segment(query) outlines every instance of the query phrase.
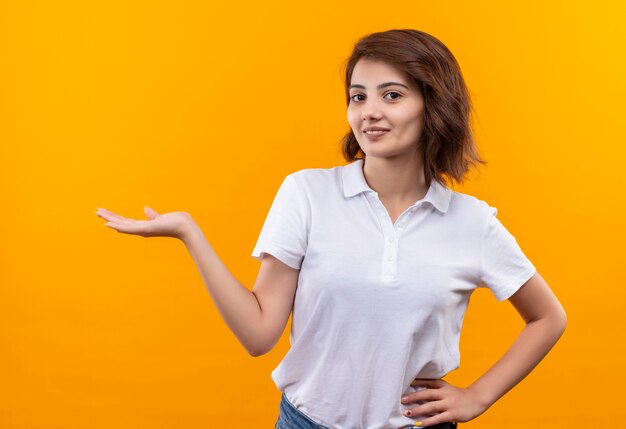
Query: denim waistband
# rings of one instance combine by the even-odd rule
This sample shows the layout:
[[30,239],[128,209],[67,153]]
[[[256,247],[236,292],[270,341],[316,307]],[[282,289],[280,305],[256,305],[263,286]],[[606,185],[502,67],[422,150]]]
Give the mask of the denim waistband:
[[[280,412],[278,420],[275,426],[275,429],[332,429],[315,421],[298,409],[288,400],[284,392],[283,392],[280,405]],[[434,426],[430,426],[429,429],[453,429],[457,428],[457,423],[443,423]],[[406,429],[418,429],[418,426],[407,426]]]
[[280,407],[280,413],[279,418],[274,429],[331,429],[316,422],[296,408],[287,398],[283,391]]

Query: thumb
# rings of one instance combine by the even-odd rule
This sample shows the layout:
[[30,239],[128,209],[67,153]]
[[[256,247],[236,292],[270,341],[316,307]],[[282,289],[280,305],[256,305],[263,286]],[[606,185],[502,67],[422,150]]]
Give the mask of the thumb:
[[151,220],[157,217],[158,215],[158,213],[154,210],[151,208],[147,206],[144,206],[144,211],[149,219]]

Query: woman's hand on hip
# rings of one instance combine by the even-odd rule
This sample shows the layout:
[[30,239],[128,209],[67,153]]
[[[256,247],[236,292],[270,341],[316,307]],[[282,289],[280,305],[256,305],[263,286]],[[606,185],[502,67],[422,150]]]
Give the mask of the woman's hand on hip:
[[149,220],[139,220],[127,218],[103,208],[98,208],[95,214],[108,222],[104,225],[114,229],[119,232],[147,237],[170,237],[177,238],[182,240],[186,232],[193,222],[192,216],[186,212],[178,211],[160,214],[148,206],[143,208]]
[[483,413],[488,408],[472,390],[454,386],[441,379],[415,379],[410,386],[417,387],[424,387],[425,389],[404,395],[400,401],[404,404],[423,402],[422,404],[404,411],[407,417],[416,416],[430,416],[419,421],[424,427],[447,422],[465,422],[473,419]]

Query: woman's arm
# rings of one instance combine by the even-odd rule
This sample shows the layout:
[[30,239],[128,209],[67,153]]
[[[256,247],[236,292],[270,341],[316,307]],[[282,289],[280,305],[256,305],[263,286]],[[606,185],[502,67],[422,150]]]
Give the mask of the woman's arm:
[[149,220],[138,220],[127,218],[103,208],[98,208],[95,214],[108,221],[105,225],[119,232],[147,237],[170,237],[179,239],[185,244],[197,267],[208,291],[225,322],[251,356],[259,356],[271,350],[284,330],[293,306],[299,271],[290,267],[268,253],[263,258],[253,290],[249,290],[234,277],[220,259],[190,214],[182,211],[160,214],[147,206],[144,210]]
[[194,221],[189,221],[181,236],[199,271],[207,289],[224,320],[246,350],[253,356],[259,356],[270,351],[279,339],[287,323],[294,301],[299,271],[290,267],[270,254],[264,254],[253,290],[249,290],[234,277],[220,259],[206,239],[199,226]]
[[543,278],[537,271],[509,300],[527,324],[510,348],[490,369],[467,388],[455,387],[442,380],[415,380],[412,386],[422,386],[427,388],[405,396],[408,400],[402,403],[413,403],[419,401],[429,401],[424,404],[410,409],[411,416],[435,415],[420,422],[423,427],[445,422],[459,421],[464,422],[480,415],[531,372],[534,367],[541,361],[561,336],[566,326],[566,316],[563,308]]

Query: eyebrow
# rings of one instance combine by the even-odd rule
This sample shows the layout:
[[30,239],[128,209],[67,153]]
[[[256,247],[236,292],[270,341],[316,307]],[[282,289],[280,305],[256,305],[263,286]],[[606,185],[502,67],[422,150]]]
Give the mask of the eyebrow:
[[[396,85],[404,87],[404,88],[409,89],[409,87],[404,84],[397,82],[387,82],[381,84],[377,86],[377,89],[381,89],[390,86],[392,86]],[[353,84],[349,86],[349,89],[356,88],[360,88],[365,89],[364,85],[357,84]]]

